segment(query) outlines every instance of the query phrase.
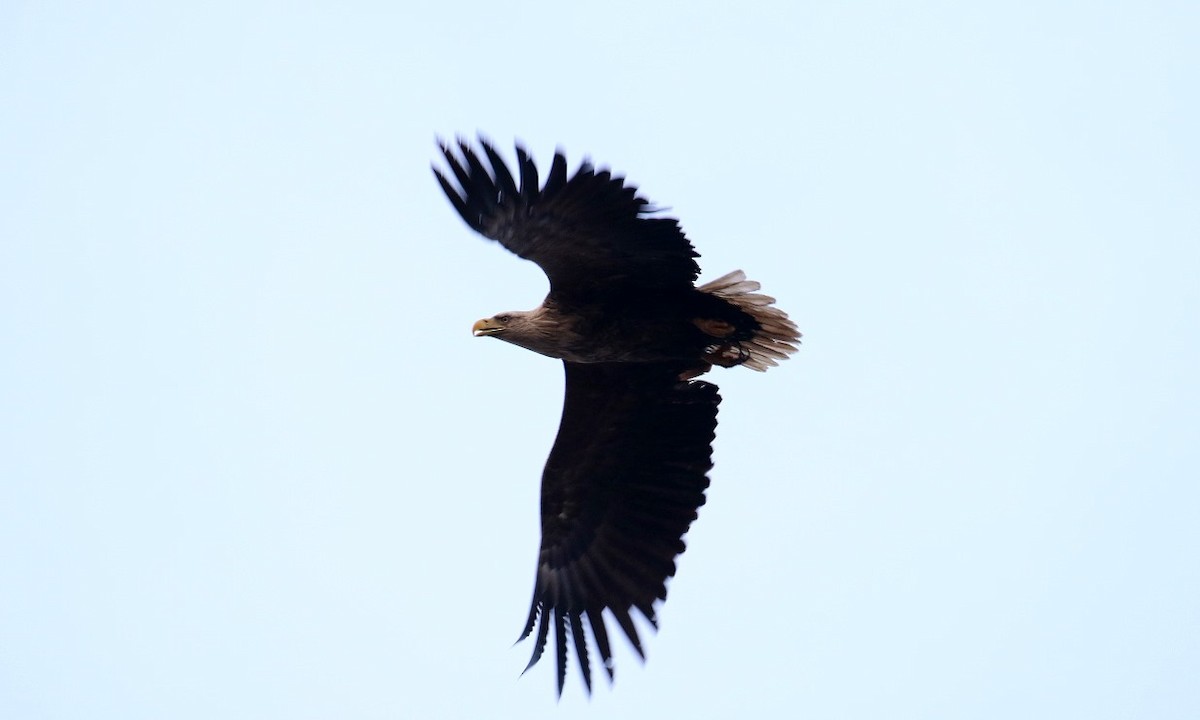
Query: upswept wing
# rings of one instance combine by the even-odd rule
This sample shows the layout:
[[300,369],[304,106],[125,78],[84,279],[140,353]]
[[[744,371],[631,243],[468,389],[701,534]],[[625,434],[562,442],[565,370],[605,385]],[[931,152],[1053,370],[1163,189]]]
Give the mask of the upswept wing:
[[679,382],[677,367],[640,364],[566,364],[565,403],[560,428],[542,477],[542,538],[531,611],[522,639],[537,631],[530,668],[540,659],[552,628],[556,638],[558,693],[563,691],[569,633],[587,688],[591,691],[591,675],[584,621],[590,626],[600,658],[611,680],[613,675],[612,655],[603,613],[607,610],[641,656],[643,650],[630,612],[635,608],[654,625],[655,602],[666,599],[666,579],[675,573],[675,557],[686,549],[682,538],[705,500],[719,397],[716,386],[701,381]]
[[516,177],[489,143],[480,139],[483,158],[463,140],[455,148],[445,144],[441,147],[451,177],[435,167],[433,171],[450,201],[468,225],[486,237],[496,240],[510,251],[539,265],[549,278],[552,292],[570,294],[603,287],[610,291],[621,283],[648,289],[690,287],[699,273],[695,251],[674,219],[648,216],[653,212],[646,200],[637,196],[636,189],[606,170],[597,171],[587,160],[568,178],[566,160],[561,152],[556,153],[544,186],[540,187],[537,166],[524,148],[517,144],[517,172]]

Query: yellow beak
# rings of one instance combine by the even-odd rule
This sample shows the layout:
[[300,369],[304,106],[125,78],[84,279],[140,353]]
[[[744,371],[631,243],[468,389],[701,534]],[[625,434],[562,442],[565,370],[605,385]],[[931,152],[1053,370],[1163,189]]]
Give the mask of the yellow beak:
[[503,327],[491,319],[481,319],[474,324],[472,328],[472,334],[477,337],[495,334],[503,331]]

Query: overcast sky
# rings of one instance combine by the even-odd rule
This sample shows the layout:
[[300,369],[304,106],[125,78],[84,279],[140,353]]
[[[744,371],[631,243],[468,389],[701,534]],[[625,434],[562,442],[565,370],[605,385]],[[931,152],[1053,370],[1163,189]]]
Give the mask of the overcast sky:
[[[1200,6],[1189,2],[763,3],[497,3],[8,3],[0,14],[0,717],[17,719],[458,718],[1197,718],[1200,702]],[[541,272],[467,230],[430,175],[436,136],[487,134],[509,157],[518,138],[545,164],[555,149],[614,168],[683,222],[709,279],[739,267],[761,283],[806,333],[800,353],[772,372],[715,371],[723,396],[709,500],[694,524],[644,665],[618,640],[616,682],[587,700],[575,666],[558,703],[550,661],[518,678],[531,646],[512,647],[528,611],[538,539],[538,481],[561,411],[560,363],[469,332],[476,318],[537,305],[547,287]]]

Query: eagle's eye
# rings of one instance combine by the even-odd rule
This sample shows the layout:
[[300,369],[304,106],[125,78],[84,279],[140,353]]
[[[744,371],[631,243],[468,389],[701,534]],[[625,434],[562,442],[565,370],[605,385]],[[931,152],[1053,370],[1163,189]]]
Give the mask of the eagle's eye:
[[508,323],[511,319],[511,315],[503,314],[505,315],[500,315],[495,318],[502,323]]

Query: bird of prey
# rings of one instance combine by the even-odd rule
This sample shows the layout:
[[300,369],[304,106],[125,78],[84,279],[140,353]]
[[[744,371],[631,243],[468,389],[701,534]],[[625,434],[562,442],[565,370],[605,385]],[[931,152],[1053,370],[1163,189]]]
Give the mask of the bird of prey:
[[491,144],[481,139],[478,151],[465,141],[440,146],[446,168],[433,170],[451,204],[470,228],[542,268],[551,287],[543,303],[532,311],[506,311],[474,323],[473,335],[493,337],[564,362],[565,398],[559,430],[543,471],[541,491],[541,538],[531,608],[521,639],[537,634],[528,669],[538,662],[553,629],[557,656],[557,691],[562,695],[570,637],[589,694],[592,686],[585,622],[611,683],[613,663],[605,612],[617,623],[641,658],[645,656],[631,613],[635,610],[656,627],[655,603],[666,599],[666,580],[675,574],[675,558],[685,550],[683,538],[705,499],[719,396],[715,385],[694,379],[715,366],[765,370],[795,351],[801,336],[793,322],[739,270],[697,287],[698,255],[675,219],[663,217],[623,179],[586,161],[570,175],[564,155],[556,152],[543,185],[531,155],[518,144],[515,175]]

